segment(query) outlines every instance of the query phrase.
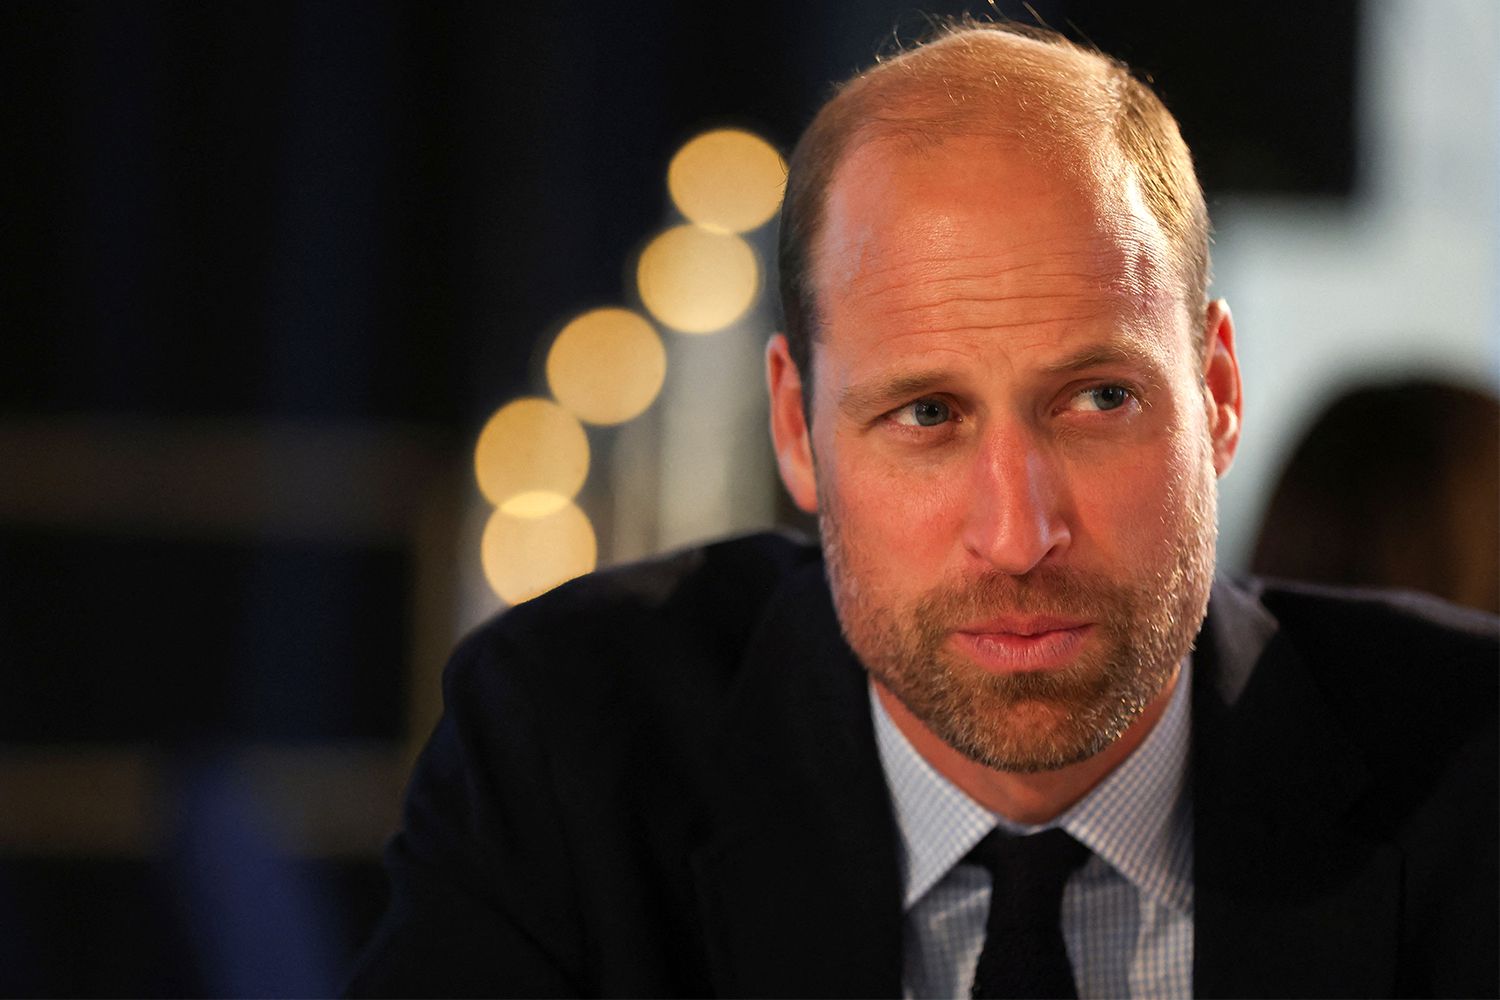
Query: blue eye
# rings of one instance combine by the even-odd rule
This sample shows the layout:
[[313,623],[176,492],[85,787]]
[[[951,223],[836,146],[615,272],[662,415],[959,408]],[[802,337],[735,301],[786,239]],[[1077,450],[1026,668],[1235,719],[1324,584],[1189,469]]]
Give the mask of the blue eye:
[[1126,405],[1135,395],[1130,389],[1117,385],[1101,385],[1082,390],[1076,393],[1067,405],[1068,409],[1096,412],[1105,412],[1118,409]]
[[1112,410],[1124,404],[1129,398],[1129,391],[1120,386],[1102,386],[1094,389],[1088,390],[1088,394],[1092,397],[1097,408],[1103,411]]
[[931,427],[940,425],[953,419],[951,408],[941,400],[931,399],[922,399],[897,409],[892,416],[896,423],[907,426]]

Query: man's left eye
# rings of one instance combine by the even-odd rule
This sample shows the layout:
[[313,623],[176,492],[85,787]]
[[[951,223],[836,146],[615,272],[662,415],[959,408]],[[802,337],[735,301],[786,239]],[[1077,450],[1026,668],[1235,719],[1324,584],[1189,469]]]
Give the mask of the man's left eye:
[[940,399],[920,399],[904,406],[893,412],[891,416],[895,423],[905,426],[928,427],[937,426],[948,422],[954,418],[951,407]]
[[1113,385],[1104,385],[1083,390],[1074,397],[1073,409],[1090,409],[1102,412],[1116,409],[1126,404],[1132,397],[1132,392],[1123,386]]

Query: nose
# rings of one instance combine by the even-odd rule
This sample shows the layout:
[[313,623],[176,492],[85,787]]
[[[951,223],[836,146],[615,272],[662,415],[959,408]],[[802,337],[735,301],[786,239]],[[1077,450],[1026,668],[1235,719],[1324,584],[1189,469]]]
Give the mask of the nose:
[[1012,575],[1023,575],[1067,548],[1072,538],[1064,508],[1063,478],[1056,459],[1027,432],[1013,427],[993,429],[975,456],[969,503],[965,516],[963,540],[969,553],[992,569]]

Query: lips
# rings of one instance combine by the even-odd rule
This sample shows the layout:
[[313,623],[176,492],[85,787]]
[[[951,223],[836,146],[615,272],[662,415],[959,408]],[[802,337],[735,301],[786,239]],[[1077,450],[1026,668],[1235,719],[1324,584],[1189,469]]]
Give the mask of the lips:
[[1087,626],[1089,622],[1083,619],[1058,616],[1034,615],[1020,615],[999,617],[975,624],[964,626],[957,630],[964,634],[1034,636],[1054,631],[1065,631]]
[[1003,674],[1055,670],[1069,665],[1075,660],[1094,627],[1092,623],[1076,619],[1041,616],[1019,616],[997,619],[963,627],[952,634],[951,640],[965,656],[989,672]]

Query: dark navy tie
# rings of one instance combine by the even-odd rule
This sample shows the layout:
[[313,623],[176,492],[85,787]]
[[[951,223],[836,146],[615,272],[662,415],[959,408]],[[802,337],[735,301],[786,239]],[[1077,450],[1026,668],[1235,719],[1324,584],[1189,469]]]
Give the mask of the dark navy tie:
[[965,860],[986,867],[994,878],[984,944],[978,961],[971,996],[975,998],[1077,998],[1077,991],[1060,924],[1061,900],[1066,879],[1089,857],[1090,851],[1060,828],[1028,836],[1011,836],[995,829],[971,851]]

